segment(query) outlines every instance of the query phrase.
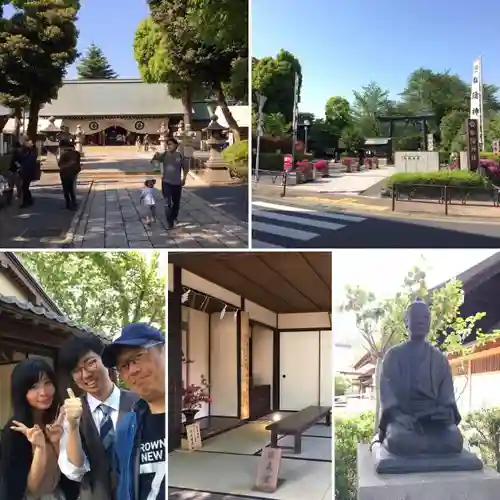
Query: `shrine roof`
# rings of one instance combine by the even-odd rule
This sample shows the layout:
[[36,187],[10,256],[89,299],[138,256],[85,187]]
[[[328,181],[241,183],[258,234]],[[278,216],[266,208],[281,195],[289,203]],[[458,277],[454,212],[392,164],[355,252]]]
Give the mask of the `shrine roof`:
[[[59,90],[57,99],[46,105],[40,110],[40,116],[44,117],[95,116],[111,115],[118,116],[134,116],[183,115],[183,106],[181,100],[176,99],[169,95],[165,84],[149,84],[137,79],[112,79],[108,80],[65,80]],[[198,103],[193,106],[195,119],[202,120],[210,119],[206,103]]]

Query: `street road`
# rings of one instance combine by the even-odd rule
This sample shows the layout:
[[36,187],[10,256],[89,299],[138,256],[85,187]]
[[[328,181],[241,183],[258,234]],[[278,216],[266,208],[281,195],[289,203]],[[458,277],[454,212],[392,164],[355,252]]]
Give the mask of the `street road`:
[[493,222],[488,223],[451,220],[418,219],[413,217],[386,215],[361,215],[309,203],[305,205],[290,199],[265,198],[254,194],[252,201],[252,248],[482,248],[500,248],[500,224]]

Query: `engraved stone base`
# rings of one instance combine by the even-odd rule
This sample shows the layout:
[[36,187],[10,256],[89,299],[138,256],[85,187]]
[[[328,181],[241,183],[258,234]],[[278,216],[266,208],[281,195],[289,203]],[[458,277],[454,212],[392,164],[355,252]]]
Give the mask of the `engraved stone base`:
[[483,469],[483,463],[477,456],[470,452],[464,450],[461,454],[440,456],[432,455],[424,455],[408,458],[395,455],[389,452],[385,447],[378,443],[374,443],[372,450],[373,460],[377,474],[402,474],[424,472],[455,471],[475,471]]
[[232,181],[229,169],[227,164],[222,160],[215,160],[209,159],[205,164],[205,168],[203,172],[203,180],[209,184],[231,183]]
[[492,500],[498,497],[500,489],[500,474],[489,467],[482,470],[454,472],[449,471],[403,474],[377,474],[372,454],[367,444],[359,444],[357,451],[357,470],[358,500]]

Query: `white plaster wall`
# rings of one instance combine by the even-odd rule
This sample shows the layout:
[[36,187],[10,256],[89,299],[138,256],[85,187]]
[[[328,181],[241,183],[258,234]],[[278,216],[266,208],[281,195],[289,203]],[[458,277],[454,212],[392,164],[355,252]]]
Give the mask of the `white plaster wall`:
[[[199,385],[203,374],[208,380],[209,372],[209,323],[210,319],[209,314],[189,308],[189,332],[188,344],[189,350],[189,358],[195,362],[189,364],[188,370],[189,372],[189,383]],[[209,408],[208,403],[203,403],[201,408],[196,417],[201,418],[209,415]]]
[[167,278],[168,280],[168,291],[174,292],[174,283],[173,274],[174,265],[169,263],[168,266]]
[[29,297],[26,292],[11,279],[10,279],[2,273],[0,273],[0,294],[7,296],[14,297],[20,300],[25,301],[29,299]]
[[487,373],[473,374],[468,381],[466,376],[454,377],[455,393],[458,397],[465,384],[465,390],[457,402],[460,411],[465,414],[471,411],[477,411],[483,409],[488,409],[500,407],[500,394],[495,389],[500,383],[500,372],[489,372]]
[[254,385],[271,385],[271,400],[272,402],[273,380],[273,330],[259,325],[252,325],[251,333],[252,337],[252,359],[253,381]]
[[211,402],[211,415],[218,416],[232,416],[237,417],[238,413],[237,360],[237,330],[236,325],[237,319],[233,313],[227,314],[220,320],[220,313],[215,313],[210,316],[210,327],[211,331],[210,348]]
[[277,314],[255,303],[245,299],[244,309],[249,315],[250,320],[253,320],[263,324],[268,325],[274,328],[277,327]]
[[278,314],[278,329],[282,330],[305,329],[331,329],[329,314],[328,312],[320,312],[318,313],[300,313]]
[[239,308],[241,304],[241,300],[240,296],[204,279],[186,270],[182,269],[182,285],[207,294],[219,299],[228,304],[234,305],[234,306]]
[[332,406],[333,392],[333,386],[332,381],[333,377],[332,364],[332,334],[331,330],[325,330],[320,332],[320,405],[325,406]]

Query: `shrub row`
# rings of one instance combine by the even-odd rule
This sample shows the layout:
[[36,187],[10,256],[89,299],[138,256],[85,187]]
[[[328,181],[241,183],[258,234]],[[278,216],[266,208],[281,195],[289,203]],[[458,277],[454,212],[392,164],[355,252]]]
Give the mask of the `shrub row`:
[[491,181],[474,172],[458,170],[446,170],[437,172],[406,172],[393,174],[387,181],[387,187],[391,189],[395,183],[401,186],[415,184],[439,186],[448,186],[468,188],[483,188],[488,189],[492,187]]

